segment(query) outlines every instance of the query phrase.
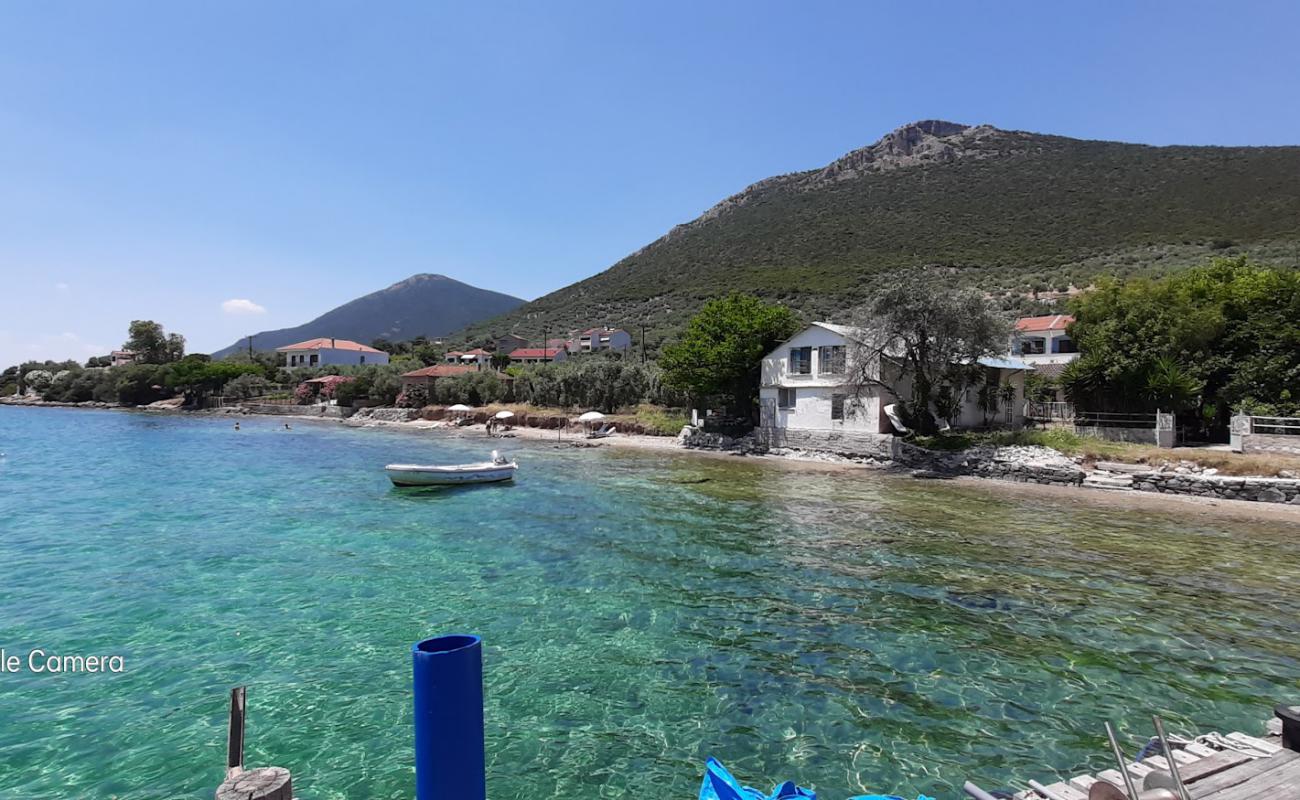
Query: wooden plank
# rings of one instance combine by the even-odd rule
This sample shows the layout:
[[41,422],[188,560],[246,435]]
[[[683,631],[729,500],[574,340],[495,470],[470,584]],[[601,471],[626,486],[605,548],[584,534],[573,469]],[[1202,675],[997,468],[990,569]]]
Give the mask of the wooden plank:
[[1087,800],[1087,794],[1077,790],[1063,782],[1059,782],[1043,787],[1049,792],[1063,800]]
[[1206,745],[1195,742],[1191,742],[1184,749],[1185,751],[1202,758],[1211,756],[1215,754],[1219,751]]
[[1250,748],[1256,749],[1271,755],[1279,752],[1282,748],[1280,744],[1244,734],[1239,732],[1234,732],[1229,734],[1225,737],[1229,742],[1242,744]]
[[1249,756],[1233,751],[1216,751],[1213,755],[1203,758],[1196,762],[1180,768],[1180,776],[1185,783],[1189,784],[1248,762],[1252,760]]
[[1255,779],[1261,775],[1286,766],[1296,761],[1300,754],[1288,751],[1269,758],[1249,760],[1190,784],[1193,798],[1207,797]]
[[1161,770],[1166,772],[1170,771],[1169,765],[1165,757],[1154,755],[1143,759],[1142,763],[1153,769]]
[[1182,749],[1175,749],[1172,753],[1174,760],[1177,761],[1180,766],[1184,764],[1189,764],[1199,760],[1199,756],[1188,752]]
[[[1300,763],[1295,759],[1290,759],[1278,767],[1263,772],[1248,780],[1214,793],[1204,795],[1194,793],[1193,798],[1209,800],[1283,800],[1300,797]],[[1274,761],[1271,757],[1260,761]]]
[[1085,774],[1071,778],[1068,782],[1070,786],[1086,795],[1093,784],[1097,783],[1098,779],[1090,775]]
[[1098,773],[1096,777],[1100,780],[1105,781],[1113,785],[1121,788],[1125,787],[1125,781],[1123,776],[1117,770],[1109,769]]

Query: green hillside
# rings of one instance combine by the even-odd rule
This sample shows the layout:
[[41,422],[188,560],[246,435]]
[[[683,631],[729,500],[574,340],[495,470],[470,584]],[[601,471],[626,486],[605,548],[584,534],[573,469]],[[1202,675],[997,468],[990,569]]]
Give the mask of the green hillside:
[[1002,297],[1007,308],[1038,310],[1070,287],[1086,286],[1098,273],[1158,273],[1198,263],[1213,255],[1247,252],[1260,261],[1294,265],[1300,258],[1300,147],[1162,147],[1094,141],[929,121],[906,126],[822,169],[771,178],[754,185],[600,273],[463,331],[468,340],[513,330],[525,335],[605,323],[634,330],[646,323],[652,348],[704,300],[737,288],[783,301],[810,316],[830,316],[856,304],[883,272],[920,267],[950,270],[954,283],[975,285]]

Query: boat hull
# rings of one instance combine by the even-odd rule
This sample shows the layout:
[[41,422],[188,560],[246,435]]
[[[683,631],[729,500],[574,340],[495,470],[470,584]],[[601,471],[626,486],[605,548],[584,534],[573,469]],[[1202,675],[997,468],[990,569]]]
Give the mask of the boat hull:
[[515,463],[501,464],[466,465],[455,467],[448,467],[413,465],[387,465],[384,470],[395,487],[418,487],[451,486],[512,481],[518,468]]

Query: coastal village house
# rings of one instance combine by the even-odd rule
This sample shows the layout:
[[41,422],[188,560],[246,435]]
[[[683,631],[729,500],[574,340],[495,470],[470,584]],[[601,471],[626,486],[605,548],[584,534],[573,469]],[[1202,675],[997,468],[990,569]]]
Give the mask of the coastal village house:
[[116,350],[111,352],[110,357],[110,366],[115,367],[128,365],[136,363],[139,356],[136,352],[129,350]]
[[[1065,329],[1075,320],[1072,316],[1059,314],[1021,318],[1016,321],[1011,339],[1009,351],[1012,358],[1017,358],[1031,365],[1035,373],[1055,383],[1069,363],[1078,358],[1080,354],[1077,347]],[[1054,399],[1059,402],[1065,399],[1062,392],[1058,387]]]
[[512,364],[529,364],[563,362],[567,357],[567,351],[560,347],[549,347],[545,348],[519,348],[509,353]]
[[604,351],[628,351],[632,345],[632,338],[626,330],[604,327],[588,329],[574,334],[571,338],[572,343],[569,348],[572,352],[581,353]]
[[[887,356],[875,356],[875,364],[863,365],[864,372],[875,379],[870,385],[854,386],[849,381],[852,328],[819,321],[810,325],[769,353],[762,361],[760,392],[760,427],[781,431],[801,431],[814,441],[818,434],[846,433],[881,434],[894,432],[884,407],[910,395],[910,381],[902,375],[899,366]],[[1009,382],[1015,389],[1015,399],[1001,402],[988,421],[1003,427],[1018,427],[1023,421],[1023,382],[1030,365],[1015,359],[981,359],[979,363],[991,372],[990,378],[1000,386]],[[951,422],[956,427],[978,427],[985,424],[986,412],[979,407],[976,387],[961,392],[959,413]]]
[[450,364],[440,364],[404,373],[401,377],[402,390],[418,386],[431,392],[436,381],[442,378],[452,377],[481,370],[480,366],[473,364],[454,365]]
[[495,351],[498,353],[510,353],[517,349],[527,346],[529,342],[527,338],[514,334],[507,334],[496,339],[495,344]]
[[471,365],[480,367],[488,364],[493,354],[481,348],[476,348],[468,351],[450,351],[445,354],[444,361],[447,364]]
[[278,348],[277,352],[285,354],[287,368],[335,365],[366,365],[371,364],[384,365],[390,363],[388,354],[375,348],[345,339],[327,338],[322,337]]

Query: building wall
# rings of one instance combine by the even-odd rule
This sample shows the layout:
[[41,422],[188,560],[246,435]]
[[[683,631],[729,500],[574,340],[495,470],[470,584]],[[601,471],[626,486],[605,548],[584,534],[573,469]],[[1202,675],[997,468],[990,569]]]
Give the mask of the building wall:
[[[798,430],[851,431],[874,433],[884,432],[888,428],[882,428],[880,397],[874,391],[855,398],[847,389],[839,387],[817,386],[792,387],[795,394],[795,407],[790,409],[778,408],[779,387],[761,387],[760,392],[760,402],[775,410],[771,422],[775,427]],[[832,420],[831,415],[833,394],[845,394],[844,420]]]
[[[292,368],[304,366],[353,365],[385,365],[389,363],[389,355],[381,351],[376,353],[330,348],[321,348],[317,350],[286,352],[286,364]],[[318,360],[316,364],[311,364],[311,355],[318,355]],[[299,363],[293,365],[291,357],[298,357]]]
[[[1060,353],[1061,340],[1069,338],[1064,330],[1051,331],[1013,334],[1011,346],[1011,354],[1015,357],[1032,364],[1048,364],[1067,363],[1078,358],[1080,354],[1076,352]],[[1041,354],[1019,353],[1020,342],[1032,338],[1043,338],[1045,342],[1045,352]]]

